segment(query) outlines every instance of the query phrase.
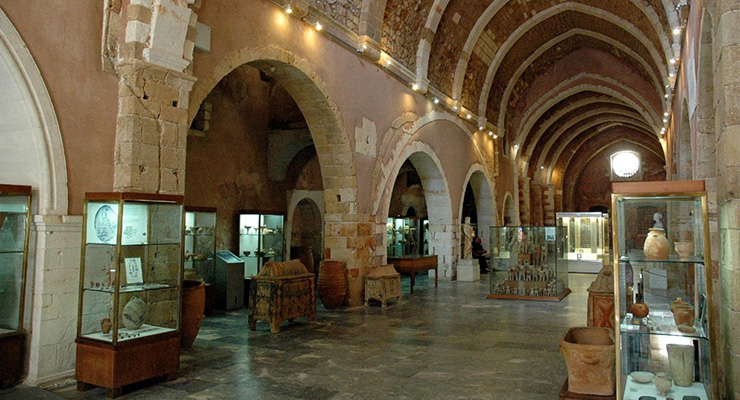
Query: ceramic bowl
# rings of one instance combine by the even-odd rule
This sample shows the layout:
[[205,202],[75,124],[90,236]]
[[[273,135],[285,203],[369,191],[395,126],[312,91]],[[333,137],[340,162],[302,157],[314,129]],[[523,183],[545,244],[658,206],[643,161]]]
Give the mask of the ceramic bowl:
[[654,374],[650,372],[642,371],[634,371],[630,373],[630,375],[635,382],[640,383],[648,383],[652,381],[654,377]]

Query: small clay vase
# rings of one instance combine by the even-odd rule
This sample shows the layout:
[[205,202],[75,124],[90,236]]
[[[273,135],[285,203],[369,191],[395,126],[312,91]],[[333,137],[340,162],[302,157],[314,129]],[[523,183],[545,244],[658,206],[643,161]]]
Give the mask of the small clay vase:
[[670,248],[669,243],[665,235],[665,230],[660,228],[651,228],[644,243],[644,247],[643,248],[645,256],[647,260],[663,260],[667,259],[671,249]]
[[141,327],[146,319],[147,309],[147,304],[137,296],[135,294],[124,307],[122,313],[122,320],[125,327],[130,330],[135,330]]
[[680,298],[678,298],[671,303],[670,309],[673,315],[676,325],[685,325],[692,326],[694,317],[694,311],[693,307],[684,301]]
[[667,374],[663,373],[657,373],[655,376],[654,381],[656,388],[660,393],[661,396],[665,397],[672,387],[672,383],[671,379]]
[[649,313],[649,307],[644,303],[639,302],[632,305],[630,311],[636,319],[637,318],[646,318]]
[[100,320],[100,324],[102,329],[103,334],[107,334],[109,333],[112,326],[113,325],[111,319],[106,317]]
[[688,260],[693,252],[694,247],[694,243],[691,241],[679,241],[674,243],[675,250],[679,254],[680,260],[684,261]]

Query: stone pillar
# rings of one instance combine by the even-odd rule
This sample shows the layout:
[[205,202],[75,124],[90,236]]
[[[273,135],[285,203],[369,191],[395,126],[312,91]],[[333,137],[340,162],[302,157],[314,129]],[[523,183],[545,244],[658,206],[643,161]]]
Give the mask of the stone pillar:
[[519,199],[519,211],[520,225],[525,226],[530,225],[530,178],[526,177],[520,177],[518,181]]
[[325,259],[339,260],[346,261],[347,265],[348,292],[345,304],[350,307],[362,306],[364,302],[363,294],[364,284],[364,277],[368,268],[375,265],[376,240],[375,231],[375,221],[374,216],[368,214],[330,213],[329,209],[341,204],[327,203],[327,213],[325,219],[325,237],[324,241],[325,253]]
[[543,185],[543,222],[545,226],[555,226],[556,221],[555,202],[555,194],[554,185],[550,184],[545,184],[547,185]]
[[189,93],[196,79],[191,76],[138,60],[129,60],[119,64],[118,69],[120,77],[119,88],[119,107],[117,125],[114,186],[116,191],[132,191],[154,193],[184,194],[185,182],[185,161],[188,126],[188,105]]
[[542,185],[538,183],[530,183],[530,224],[534,226],[543,226],[543,205],[542,201],[543,197],[542,189]]
[[29,279],[33,279],[33,285],[27,285],[29,292],[27,298],[34,298],[32,309],[27,311],[31,316],[32,324],[29,352],[29,369],[26,383],[33,385],[40,385],[73,375],[75,367],[75,340],[77,332],[77,313],[80,267],[82,224],[82,216],[64,216],[36,215],[33,222],[31,236],[35,244],[35,253],[31,254],[28,261]]

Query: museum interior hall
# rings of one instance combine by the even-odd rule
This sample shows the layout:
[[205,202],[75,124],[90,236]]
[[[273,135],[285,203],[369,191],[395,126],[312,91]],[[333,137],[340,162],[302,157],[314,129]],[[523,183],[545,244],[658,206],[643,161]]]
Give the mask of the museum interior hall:
[[0,0],[0,293],[0,398],[305,399],[452,398],[595,400],[740,400],[740,1],[729,0]]

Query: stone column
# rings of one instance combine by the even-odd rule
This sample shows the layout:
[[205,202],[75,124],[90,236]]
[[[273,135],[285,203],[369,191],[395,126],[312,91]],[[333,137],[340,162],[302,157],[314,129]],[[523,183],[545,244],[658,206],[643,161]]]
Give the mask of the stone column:
[[547,185],[543,185],[543,222],[545,226],[555,226],[556,222],[555,203],[555,194],[554,185],[550,184],[545,184]]
[[119,107],[117,125],[114,186],[116,191],[132,191],[154,193],[184,194],[186,144],[188,128],[188,102],[190,90],[195,81],[194,77],[145,62],[136,60],[120,62],[118,69],[120,77],[119,88]]
[[519,213],[520,225],[525,226],[530,225],[530,178],[526,177],[520,177],[518,181],[519,199]]
[[[363,295],[365,270],[375,264],[376,239],[375,232],[375,220],[374,216],[367,214],[337,213],[330,213],[328,208],[325,220],[325,237],[324,241],[325,253],[325,259],[341,260],[346,261],[347,269],[348,292],[345,304],[350,307],[355,307],[364,305]],[[331,202],[326,207],[334,207]]]
[[530,224],[534,226],[543,226],[543,207],[542,198],[543,200],[542,185],[539,183],[530,183]]

